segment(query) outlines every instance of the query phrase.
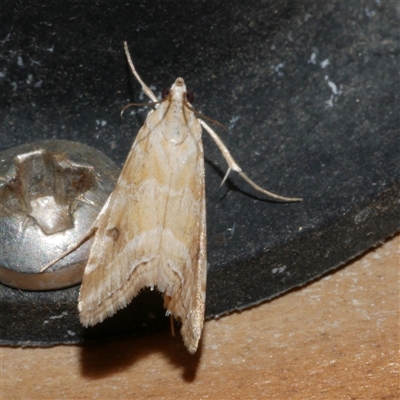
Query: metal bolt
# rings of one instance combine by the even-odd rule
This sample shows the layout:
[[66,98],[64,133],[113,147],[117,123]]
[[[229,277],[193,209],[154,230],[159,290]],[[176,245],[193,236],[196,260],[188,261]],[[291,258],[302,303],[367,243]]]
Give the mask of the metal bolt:
[[78,241],[87,232],[115,185],[119,172],[114,163],[100,151],[79,143],[60,140],[50,140],[19,146],[0,153],[0,280],[3,284],[25,290],[50,290],[71,286],[80,282],[87,259],[91,240],[59,262],[56,267],[39,274],[41,268],[56,258],[72,244]]

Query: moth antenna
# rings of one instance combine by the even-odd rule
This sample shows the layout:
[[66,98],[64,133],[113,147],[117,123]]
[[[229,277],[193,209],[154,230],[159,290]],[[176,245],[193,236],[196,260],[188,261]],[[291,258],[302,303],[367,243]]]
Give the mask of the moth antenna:
[[229,151],[226,147],[222,141],[212,128],[207,125],[203,120],[199,119],[200,123],[203,127],[210,135],[216,143],[223,155],[228,164],[229,168],[227,173],[224,178],[223,182],[225,181],[230,170],[233,170],[239,173],[240,176],[256,190],[276,200],[288,202],[295,202],[302,201],[302,198],[289,198],[277,195],[264,189],[251,180],[242,170],[232,157]]
[[75,243],[59,256],[59,257],[52,261],[41,269],[40,269],[39,273],[42,273],[62,259],[77,249],[85,242],[91,237],[97,228],[93,227],[84,235],[82,239]]
[[206,116],[201,113],[197,111],[187,102],[185,98],[184,99],[184,105],[196,115],[199,117],[208,121],[219,126],[226,131],[228,131],[228,130],[223,124],[218,121]]
[[135,68],[129,52],[128,46],[126,41],[124,41],[124,47],[128,62],[132,71],[132,72],[140,84],[141,84],[143,92],[154,102],[155,102],[159,101],[152,91],[143,81],[140,77]]

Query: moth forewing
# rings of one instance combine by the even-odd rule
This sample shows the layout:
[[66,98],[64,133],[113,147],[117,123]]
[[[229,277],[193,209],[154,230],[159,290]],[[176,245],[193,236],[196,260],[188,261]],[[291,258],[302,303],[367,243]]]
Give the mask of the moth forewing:
[[148,116],[131,149],[115,188],[97,223],[97,230],[84,274],[79,299],[80,322],[85,326],[96,324],[125,306],[136,296],[141,288],[156,286],[164,295],[166,310],[182,321],[181,331],[185,344],[190,352],[196,351],[203,327],[206,279],[206,240],[205,217],[204,161],[201,137],[201,127],[193,112],[182,105],[186,89],[183,79],[178,78],[170,91],[169,98]]

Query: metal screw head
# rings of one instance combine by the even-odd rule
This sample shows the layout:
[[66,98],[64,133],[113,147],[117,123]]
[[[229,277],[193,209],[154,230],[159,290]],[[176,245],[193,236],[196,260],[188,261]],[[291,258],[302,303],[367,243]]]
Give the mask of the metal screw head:
[[50,290],[71,286],[80,282],[90,246],[90,240],[59,262],[57,267],[39,274],[41,268],[56,258],[72,244],[78,241],[87,232],[115,185],[119,172],[114,163],[100,151],[79,143],[60,140],[51,140],[22,145],[0,153],[0,283],[26,290]]

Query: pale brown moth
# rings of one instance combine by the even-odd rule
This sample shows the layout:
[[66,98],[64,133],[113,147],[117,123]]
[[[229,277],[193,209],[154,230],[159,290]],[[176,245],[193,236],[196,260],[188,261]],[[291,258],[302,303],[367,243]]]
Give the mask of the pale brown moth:
[[181,321],[181,332],[185,345],[190,353],[194,353],[197,349],[203,326],[205,302],[207,263],[206,258],[206,229],[205,180],[202,138],[202,127],[210,134],[220,149],[228,164],[228,171],[225,180],[231,170],[238,172],[253,188],[274,199],[289,202],[302,199],[281,197],[263,189],[250,180],[242,171],[216,133],[201,119],[196,118],[195,113],[188,101],[188,95],[183,78],[177,78],[164,99],[160,103],[149,87],[145,85],[136,71],[130,56],[126,42],[124,42],[125,51],[130,66],[144,93],[156,104],[154,110],[150,111],[132,146],[115,188],[86,236],[56,260],[51,265],[78,247],[90,236],[94,236],[80,291],[78,308],[81,322],[85,327],[97,324],[126,306],[145,287],[156,287],[164,296],[164,305],[168,313]]

